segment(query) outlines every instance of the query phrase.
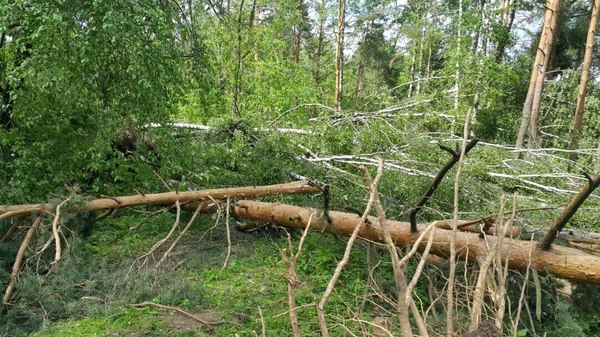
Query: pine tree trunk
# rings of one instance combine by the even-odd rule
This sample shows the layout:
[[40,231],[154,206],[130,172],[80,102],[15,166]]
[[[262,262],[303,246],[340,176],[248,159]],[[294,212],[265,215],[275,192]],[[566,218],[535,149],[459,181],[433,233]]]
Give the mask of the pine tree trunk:
[[297,27],[294,52],[294,61],[297,65],[298,64],[300,60],[301,39],[303,20],[304,20],[303,9],[304,5],[303,0],[299,0],[298,5],[298,9],[300,16],[300,22]]
[[[517,4],[511,4],[509,0],[503,2],[502,0],[500,10],[501,14],[500,19],[500,24],[504,26],[506,29],[507,36],[509,36],[515,17],[517,8]],[[507,39],[501,39],[496,45],[494,52],[494,58],[497,63],[501,63],[503,57],[505,52],[506,45]],[[513,6],[510,8],[508,7]]]
[[[572,137],[570,145],[570,149],[577,149],[579,139],[583,126],[583,115],[585,102],[586,92],[593,53],[594,42],[599,14],[600,0],[596,0],[592,5],[591,17],[588,32],[584,59],[578,93]],[[574,152],[570,154],[570,160],[577,161],[577,153]]]
[[[539,45],[536,53],[536,57],[534,62],[529,86],[522,113],[521,124],[515,146],[518,150],[523,147],[525,137],[529,129],[533,100],[536,89],[538,75],[543,65],[548,60],[544,55],[544,47],[546,44],[546,37],[549,36],[545,33],[551,23],[553,15],[552,7],[550,6],[552,2],[558,2],[555,0],[548,0],[547,9],[545,13],[544,24],[541,32]],[[520,157],[520,153],[517,151],[517,157]]]
[[336,43],[335,72],[336,78],[334,100],[334,108],[336,112],[339,112],[341,103],[342,96],[343,74],[343,49],[344,33],[344,29],[346,6],[346,0],[338,0],[338,18]]
[[[531,111],[528,142],[528,150],[534,149],[538,147],[539,119],[539,114],[541,105],[541,101],[544,82],[547,67],[548,67],[555,37],[557,35],[560,0],[548,0],[546,10],[545,23],[547,18],[549,21],[548,25],[545,24],[545,28],[543,34],[545,35],[543,48],[542,51],[542,61],[537,69],[539,70],[536,79],[535,88],[531,105]],[[531,152],[528,151],[526,155],[527,160],[530,156]]]

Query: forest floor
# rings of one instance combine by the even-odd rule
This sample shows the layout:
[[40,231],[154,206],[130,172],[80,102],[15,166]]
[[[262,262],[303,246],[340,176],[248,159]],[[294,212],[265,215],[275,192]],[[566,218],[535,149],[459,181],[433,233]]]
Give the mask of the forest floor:
[[[104,220],[96,225],[92,235],[84,241],[74,244],[71,253],[82,251],[74,246],[79,244],[85,247],[83,255],[67,257],[55,271],[53,279],[61,285],[55,289],[64,294],[56,294],[64,308],[63,320],[44,320],[40,330],[31,335],[36,337],[67,336],[219,336],[226,335],[253,336],[261,333],[260,306],[265,317],[264,321],[269,335],[283,336],[290,334],[286,275],[287,267],[281,258],[281,250],[288,245],[286,232],[279,228],[269,227],[247,233],[238,231],[231,226],[231,256],[227,266],[223,268],[227,253],[227,234],[222,218],[215,229],[215,215],[205,216],[197,222],[176,247],[168,261],[156,269],[155,265],[178,232],[153,255],[143,267],[133,262],[167,234],[175,219],[175,214],[167,213],[154,217],[134,233],[130,229],[144,217],[131,213]],[[302,285],[297,295],[298,314],[305,334],[317,333],[318,327],[313,306],[307,304],[315,301],[315,294],[320,294],[335,267],[336,257],[341,257],[345,243],[333,237],[310,232],[297,268]],[[343,273],[338,291],[347,302],[359,297],[367,280],[364,249],[357,247],[351,261],[356,262]],[[133,304],[149,302],[180,308],[209,323],[204,325],[173,311],[149,306],[136,308]],[[343,301],[335,296],[330,307],[343,310]],[[292,233],[292,242],[297,245],[300,232]],[[181,229],[185,224],[190,214],[182,214]]]

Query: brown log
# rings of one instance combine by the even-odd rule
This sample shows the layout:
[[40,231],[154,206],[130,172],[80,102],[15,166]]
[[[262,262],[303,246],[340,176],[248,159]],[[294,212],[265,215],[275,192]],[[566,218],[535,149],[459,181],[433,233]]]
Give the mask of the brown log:
[[[483,224],[482,218],[477,220],[470,221],[466,220],[459,220],[457,224],[457,229],[460,231],[476,233],[481,233],[482,229],[479,224]],[[507,237],[518,238],[521,234],[522,230],[521,227],[513,226],[507,230]],[[452,221],[448,220],[443,220],[441,221],[436,221],[435,223],[436,227],[441,229],[452,230]],[[488,235],[495,235],[495,227],[492,226],[484,232]]]
[[[531,267],[544,274],[552,274],[558,277],[585,283],[600,284],[600,256],[573,248],[554,245],[549,251],[543,251],[538,249],[535,242],[514,240],[506,238],[502,242],[501,257],[503,262],[507,260],[510,268],[516,270],[526,270],[531,252]],[[333,211],[329,212],[332,221],[329,223],[324,219],[320,210],[299,207],[283,204],[241,200],[236,203],[233,213],[237,217],[273,223],[284,226],[298,228],[305,228],[311,214],[315,214],[312,219],[311,229],[320,232],[325,232],[346,235],[350,235],[359,221],[359,215]],[[458,257],[465,258],[472,262],[488,253],[487,247],[492,246],[497,237],[487,236],[482,239],[476,233],[457,232],[456,237],[456,248]],[[396,245],[400,247],[413,245],[420,233],[411,233],[409,223],[388,220],[392,237]],[[438,229],[435,233],[431,253],[441,256],[448,256],[450,249],[450,237],[453,231]],[[358,235],[365,239],[378,242],[384,242],[383,234],[376,218],[370,217],[371,225],[362,227]],[[422,240],[419,250],[425,249],[428,237]],[[419,231],[423,230],[427,224],[422,224],[418,226]]]
[[[596,245],[600,245],[600,233],[593,233],[575,229],[570,229],[566,230],[562,230],[557,236],[557,239],[567,241],[571,243],[580,243]],[[542,235],[546,235],[550,229],[548,228],[539,228],[528,225],[523,226],[523,231],[528,234]]]
[[[170,192],[154,194],[147,194],[117,197],[111,197],[92,200],[85,203],[83,209],[90,211],[119,208],[132,206],[153,204],[166,205],[174,204],[177,200],[181,203],[198,201],[215,200],[223,200],[229,198],[252,198],[264,196],[297,194],[304,193],[316,193],[321,191],[316,187],[312,186],[306,181],[296,181],[291,183],[261,186],[226,188],[196,191],[176,192]],[[18,205],[0,205],[0,221],[15,216],[48,211],[56,207],[49,203],[44,204]],[[69,211],[77,211],[80,206],[72,206]]]

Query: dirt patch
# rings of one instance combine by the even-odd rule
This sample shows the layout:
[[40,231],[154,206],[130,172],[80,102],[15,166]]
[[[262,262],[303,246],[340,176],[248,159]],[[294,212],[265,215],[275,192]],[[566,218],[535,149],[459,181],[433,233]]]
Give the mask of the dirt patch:
[[[193,319],[174,312],[160,311],[156,314],[175,332],[198,331],[202,327],[210,327],[210,325],[206,326]],[[192,314],[201,320],[211,324],[217,324],[222,321],[217,311],[210,309],[206,309]],[[211,336],[211,334],[207,334],[204,336]]]

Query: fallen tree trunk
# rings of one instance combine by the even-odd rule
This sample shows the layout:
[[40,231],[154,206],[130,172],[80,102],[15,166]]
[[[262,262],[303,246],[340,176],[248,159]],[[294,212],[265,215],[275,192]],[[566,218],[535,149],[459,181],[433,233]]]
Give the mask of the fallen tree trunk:
[[[600,256],[578,249],[554,245],[549,251],[542,251],[536,247],[536,242],[515,240],[504,238],[500,251],[502,262],[508,260],[508,264],[511,269],[525,271],[528,266],[529,257],[531,256],[531,268],[535,269],[540,272],[575,281],[594,284],[600,284]],[[312,219],[311,229],[320,232],[325,232],[346,235],[350,235],[361,218],[357,214],[329,211],[330,223],[325,219],[322,211],[283,204],[241,200],[236,203],[232,213],[239,218],[269,222],[287,227],[302,228],[306,227],[311,214],[315,214]],[[476,233],[458,232],[456,236],[456,247],[458,256],[474,262],[488,254],[488,247],[492,247],[497,237],[487,236],[482,239]],[[413,245],[418,237],[427,224],[419,224],[417,233],[410,233],[410,223],[387,220],[394,243],[400,247]],[[450,237],[453,231],[439,229],[435,231],[431,253],[442,256],[448,256],[450,251]],[[359,236],[364,239],[384,243],[382,231],[375,217],[370,217],[370,226],[365,225],[360,229]],[[427,235],[419,247],[420,252],[425,249],[428,237]]]
[[[182,203],[198,201],[215,200],[223,200],[229,198],[252,198],[264,196],[297,194],[304,193],[316,193],[320,191],[319,188],[312,186],[306,181],[296,181],[291,183],[262,186],[241,187],[179,192],[170,192],[154,194],[145,194],[129,196],[115,197],[107,197],[88,201],[83,205],[74,205],[68,209],[72,212],[76,211],[80,208],[89,211],[127,207],[132,206],[153,204],[166,205],[171,205],[178,201]],[[15,205],[0,205],[0,221],[6,219],[16,216],[21,215],[44,212],[52,210],[55,206],[50,203],[43,204]]]
[[[481,228],[479,224],[484,222],[482,218],[477,220],[459,220],[457,223],[457,229],[460,231],[477,233],[481,233],[485,227]],[[520,227],[514,226],[509,228],[506,235],[508,237],[517,238],[521,235],[522,231]],[[441,221],[436,221],[436,227],[447,230],[452,230],[452,220],[443,220]],[[484,230],[487,235],[495,235],[496,227],[492,226]]]
[[[557,239],[567,241],[573,243],[580,243],[596,245],[600,245],[600,233],[592,233],[579,230],[575,229],[564,229],[557,234]],[[523,228],[524,232],[528,234],[542,235],[546,235],[550,228],[537,228],[526,224]]]

